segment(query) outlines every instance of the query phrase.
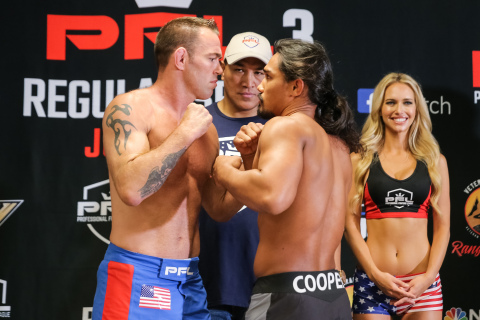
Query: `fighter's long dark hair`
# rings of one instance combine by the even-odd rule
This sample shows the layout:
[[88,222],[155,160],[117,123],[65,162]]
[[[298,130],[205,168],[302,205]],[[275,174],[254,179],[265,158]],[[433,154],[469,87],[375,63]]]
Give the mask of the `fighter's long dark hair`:
[[347,145],[352,153],[360,151],[359,136],[359,132],[356,127],[352,112],[345,98],[337,94],[333,86],[333,74],[330,61],[324,48],[320,43],[316,41],[312,43],[301,40],[293,39],[282,39],[275,42],[275,50],[280,56],[279,68],[284,75],[287,82],[298,79],[303,80],[308,90],[308,96],[311,102],[317,105],[315,116],[315,120],[319,123],[328,134],[340,137]]

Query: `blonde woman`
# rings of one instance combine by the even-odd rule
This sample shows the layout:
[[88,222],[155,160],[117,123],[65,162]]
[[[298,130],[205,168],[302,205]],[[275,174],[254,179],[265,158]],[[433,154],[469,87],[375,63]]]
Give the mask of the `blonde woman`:
[[[426,103],[418,83],[407,74],[391,73],[384,77],[376,87],[373,96],[372,111],[363,128],[361,141],[363,149],[361,153],[352,155],[354,180],[350,196],[350,211],[346,216],[345,236],[357,258],[358,266],[355,276],[352,311],[354,320],[381,319],[390,319],[394,316],[400,316],[404,319],[441,319],[443,303],[439,270],[443,262],[450,236],[450,209],[448,169],[445,157],[440,154],[438,144],[431,132],[432,127]],[[365,243],[360,232],[361,202],[365,207],[368,237]],[[433,239],[431,245],[427,236],[427,218],[431,211],[433,218]]]

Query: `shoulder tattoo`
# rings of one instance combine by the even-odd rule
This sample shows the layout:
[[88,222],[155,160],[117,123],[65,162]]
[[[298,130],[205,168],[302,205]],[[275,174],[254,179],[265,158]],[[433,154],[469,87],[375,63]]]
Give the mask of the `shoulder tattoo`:
[[114,118],[114,114],[118,111],[123,113],[128,116],[130,115],[131,106],[126,104],[122,104],[122,106],[115,105],[110,109],[112,110],[106,119],[106,126],[112,129],[115,132],[114,145],[119,156],[123,153],[120,150],[122,139],[122,133],[123,135],[123,149],[121,150],[126,150],[128,138],[131,133],[131,129],[128,129],[129,126],[133,127],[136,131],[136,128],[130,121]]
[[162,162],[162,166],[160,169],[158,166],[152,169],[147,179],[146,183],[139,191],[142,198],[149,196],[159,190],[177,163],[179,159],[184,153],[186,150],[186,146],[184,148],[174,153],[167,155]]

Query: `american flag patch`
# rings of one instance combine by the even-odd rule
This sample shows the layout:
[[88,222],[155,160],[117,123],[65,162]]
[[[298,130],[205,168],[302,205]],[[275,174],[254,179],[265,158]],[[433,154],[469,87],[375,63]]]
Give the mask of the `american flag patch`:
[[167,310],[171,310],[171,297],[170,290],[163,288],[150,285],[142,285],[140,299],[139,307],[148,308]]

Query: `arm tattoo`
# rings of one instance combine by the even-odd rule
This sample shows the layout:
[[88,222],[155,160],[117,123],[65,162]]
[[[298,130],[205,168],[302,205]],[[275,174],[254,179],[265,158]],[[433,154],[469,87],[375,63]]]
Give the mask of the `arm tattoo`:
[[157,167],[153,168],[149,175],[146,183],[139,191],[142,198],[149,196],[159,190],[177,163],[180,157],[185,153],[186,147],[177,152],[167,155],[162,162],[162,168]]
[[106,126],[112,128],[115,134],[114,144],[117,151],[118,155],[121,155],[120,148],[121,143],[120,139],[121,129],[122,129],[124,136],[124,140],[123,147],[125,151],[127,144],[128,137],[131,133],[131,130],[127,130],[126,126],[131,126],[136,129],[136,127],[130,122],[126,120],[114,119],[113,116],[118,110],[128,116],[130,115],[131,106],[127,105],[128,104],[123,104],[123,109],[121,106],[115,105],[112,108],[113,111],[109,114],[106,120]]

